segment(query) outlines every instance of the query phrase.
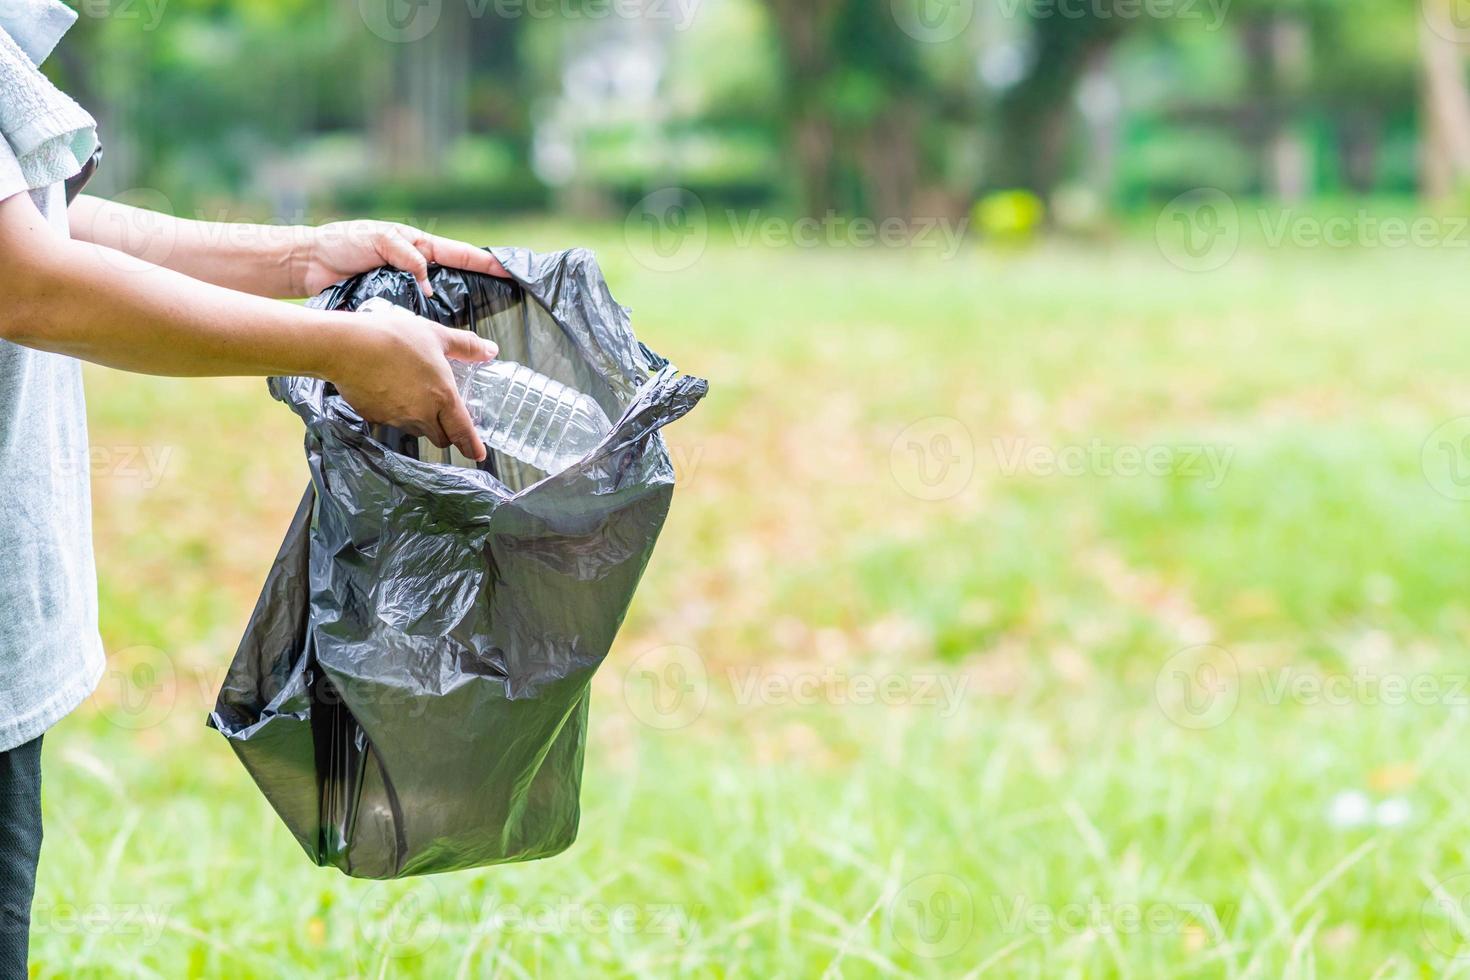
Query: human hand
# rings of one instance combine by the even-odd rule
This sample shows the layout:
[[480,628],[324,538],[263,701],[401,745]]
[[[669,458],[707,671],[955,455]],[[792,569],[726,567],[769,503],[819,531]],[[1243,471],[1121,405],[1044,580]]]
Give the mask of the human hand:
[[387,264],[413,275],[426,296],[432,294],[427,268],[429,263],[507,278],[507,271],[489,252],[460,241],[432,235],[407,225],[384,221],[355,220],[331,223],[310,229],[295,262],[301,295],[313,295],[344,278]]
[[486,451],[460,395],[449,363],[450,359],[473,363],[489,361],[498,354],[498,346],[468,330],[444,327],[380,299],[371,299],[351,314],[349,340],[326,375],[350,405],[368,422],[386,424],[429,439],[440,449],[453,445],[466,457],[477,461],[485,459]]

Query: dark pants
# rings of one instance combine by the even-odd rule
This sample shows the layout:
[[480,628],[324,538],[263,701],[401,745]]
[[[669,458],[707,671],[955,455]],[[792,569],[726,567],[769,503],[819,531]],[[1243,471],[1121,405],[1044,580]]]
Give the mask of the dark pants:
[[0,752],[0,980],[23,980],[27,975],[28,946],[31,909],[42,836],[40,796],[41,780],[41,741],[39,737],[33,741],[6,752]]

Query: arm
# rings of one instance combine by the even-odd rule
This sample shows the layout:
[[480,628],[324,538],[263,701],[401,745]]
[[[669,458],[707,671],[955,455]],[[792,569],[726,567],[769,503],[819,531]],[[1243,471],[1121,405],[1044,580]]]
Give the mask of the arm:
[[428,262],[504,277],[507,272],[489,252],[404,225],[378,221],[345,221],[314,227],[241,224],[183,219],[82,195],[67,210],[74,239],[111,248],[208,283],[265,297],[296,298],[313,295],[340,279],[385,264],[411,272],[429,294]]
[[300,374],[330,380],[363,417],[424,435],[442,447],[452,442],[469,458],[483,458],[484,450],[456,390],[447,358],[480,362],[494,357],[494,346],[468,332],[446,328],[401,310],[367,313],[339,313],[313,310],[211,285],[99,245],[68,239],[48,225],[25,193],[0,202],[0,338],[29,347],[66,354],[129,371],[179,376]]

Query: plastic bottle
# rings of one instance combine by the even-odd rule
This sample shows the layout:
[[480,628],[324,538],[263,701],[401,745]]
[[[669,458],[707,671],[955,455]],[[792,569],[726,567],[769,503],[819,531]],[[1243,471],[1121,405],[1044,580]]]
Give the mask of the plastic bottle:
[[497,360],[480,364],[451,362],[458,387],[485,445],[555,476],[591,452],[611,430],[611,424],[599,405],[591,397],[515,362]]

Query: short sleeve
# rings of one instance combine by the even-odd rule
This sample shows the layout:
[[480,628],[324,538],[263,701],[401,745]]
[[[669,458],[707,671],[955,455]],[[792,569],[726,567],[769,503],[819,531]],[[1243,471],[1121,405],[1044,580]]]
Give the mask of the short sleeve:
[[5,201],[19,193],[29,193],[38,210],[51,226],[61,233],[69,235],[69,225],[64,184],[56,183],[38,188],[33,188],[20,166],[12,149],[4,139],[0,137],[0,201]]
[[0,137],[0,202],[18,193],[31,189],[24,175],[14,152],[7,141]]

